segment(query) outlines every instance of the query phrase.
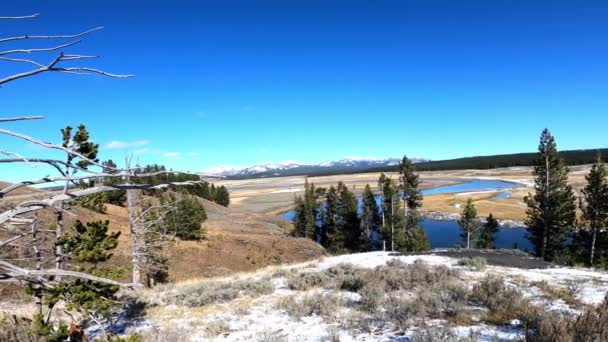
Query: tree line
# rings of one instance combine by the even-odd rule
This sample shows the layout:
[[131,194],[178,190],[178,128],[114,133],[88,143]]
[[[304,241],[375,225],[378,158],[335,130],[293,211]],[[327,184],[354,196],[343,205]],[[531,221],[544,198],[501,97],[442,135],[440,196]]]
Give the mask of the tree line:
[[430,249],[429,241],[420,225],[421,219],[419,209],[422,204],[422,194],[419,188],[420,181],[411,160],[404,156],[400,164],[399,180],[395,181],[382,173],[377,181],[381,194],[378,201],[369,184],[365,185],[360,206],[356,196],[344,183],[339,182],[335,188],[332,184],[328,189],[315,187],[314,183],[305,182],[304,194],[294,198],[295,215],[294,220],[294,236],[309,238],[316,241],[334,253],[344,253],[386,249],[398,251],[421,251]]
[[[422,194],[419,188],[419,180],[415,170],[420,164],[413,165],[407,157],[403,157],[398,167],[398,179],[394,180],[382,173],[378,180],[379,200],[372,191],[370,185],[366,185],[359,203],[352,191],[342,182],[328,189],[318,188],[306,179],[304,195],[295,197],[294,236],[312,238],[333,253],[357,252],[383,249],[397,251],[422,251],[430,248],[429,240],[420,225],[421,220],[419,209],[422,204]],[[566,161],[558,151],[554,137],[546,128],[541,134],[538,151],[533,162],[534,192],[525,197],[527,238],[533,245],[535,255],[545,260],[568,264],[584,264],[590,266],[608,268],[608,173],[599,151],[595,155],[589,174],[585,176],[586,184],[578,195],[568,181],[569,168]],[[483,220],[479,219],[474,203],[470,198],[464,205],[458,224],[461,228],[462,245],[467,248],[495,248],[495,237],[499,227],[498,219],[491,213]]]

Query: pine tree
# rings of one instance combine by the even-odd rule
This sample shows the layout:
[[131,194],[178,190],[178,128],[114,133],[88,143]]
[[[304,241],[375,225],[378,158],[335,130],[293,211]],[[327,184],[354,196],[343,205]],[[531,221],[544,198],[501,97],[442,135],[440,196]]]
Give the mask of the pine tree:
[[476,242],[476,247],[483,249],[492,249],[496,248],[495,243],[495,234],[499,231],[498,226],[498,220],[490,213],[482,227],[477,241]]
[[362,235],[361,222],[358,215],[358,205],[356,196],[341,182],[339,182],[337,192],[338,190],[339,198],[337,209],[338,215],[338,223],[337,221],[338,230],[343,237],[343,249],[349,252],[357,252],[361,250],[361,239]]
[[457,221],[462,231],[461,236],[464,242],[467,249],[471,247],[471,241],[474,237],[479,228],[479,224],[477,221],[477,211],[473,203],[472,199],[469,198],[463,209],[460,220]]
[[320,242],[320,238],[317,227],[317,219],[319,216],[321,206],[318,200],[324,193],[324,188],[315,188],[314,183],[309,183],[307,178],[305,181],[305,188],[303,196],[296,196],[294,200],[295,213],[294,226],[295,226],[294,235],[298,237],[306,237],[318,242]]
[[222,186],[216,188],[214,198],[214,202],[226,207],[229,205],[230,201],[229,193],[226,187],[222,185]]
[[[582,191],[583,197],[580,202],[580,206],[582,213],[582,222],[585,229],[579,231],[574,238],[577,251],[585,255],[590,266],[593,266],[596,258],[596,249],[597,241],[605,241],[606,229],[608,226],[608,173],[605,168],[601,155],[598,155],[589,173],[586,177],[587,184]],[[606,250],[598,250],[600,256],[606,257]]]
[[380,175],[379,184],[382,196],[382,210],[383,222],[382,235],[385,242],[392,252],[395,250],[396,243],[395,240],[401,238],[397,235],[399,227],[403,227],[404,221],[403,212],[400,205],[401,200],[398,188],[394,181],[383,174]]
[[330,250],[335,251],[343,246],[344,238],[340,231],[339,232],[337,227],[338,207],[338,202],[339,200],[336,188],[332,184],[326,194],[325,203],[323,210],[323,223],[321,244]]
[[425,232],[420,226],[421,218],[417,210],[422,206],[423,195],[419,188],[420,182],[419,177],[415,172],[415,168],[412,162],[405,156],[404,156],[399,166],[400,170],[399,181],[400,179],[400,187],[402,191],[404,223],[403,230],[400,234],[402,237],[397,249],[404,251],[418,251],[427,250],[431,247]]
[[163,224],[167,231],[173,234],[177,237],[183,240],[197,240],[206,238],[206,232],[201,226],[203,222],[208,218],[204,208],[196,198],[185,193],[177,193],[170,191],[162,195],[160,199],[161,205],[168,206],[173,206],[176,208],[168,212],[164,217]]
[[[115,279],[120,276],[120,271],[105,267],[100,267],[100,263],[108,261],[113,255],[112,251],[117,247],[120,232],[109,232],[109,221],[99,221],[83,223],[78,220],[69,228],[58,242],[62,244],[64,256],[70,263],[69,268],[76,271],[83,272],[106,278]],[[108,314],[117,306],[115,297],[120,287],[80,278],[68,278],[49,288],[43,286],[45,300],[51,309],[59,300],[65,301],[67,310],[75,310],[87,317],[88,315],[103,316]]]
[[369,184],[366,184],[362,197],[362,212],[361,221],[363,228],[363,244],[365,245],[367,250],[372,250],[374,249],[372,238],[374,232],[378,231],[381,224],[381,220],[379,212],[379,208],[374,195]]
[[576,199],[571,186],[567,184],[568,174],[568,168],[558,154],[555,141],[548,129],[543,129],[538,149],[539,153],[533,169],[533,174],[535,178],[535,195],[530,194],[524,199],[528,206],[526,222],[528,237],[534,247],[536,255],[546,260],[550,261],[563,250],[567,232],[572,231],[576,218]]

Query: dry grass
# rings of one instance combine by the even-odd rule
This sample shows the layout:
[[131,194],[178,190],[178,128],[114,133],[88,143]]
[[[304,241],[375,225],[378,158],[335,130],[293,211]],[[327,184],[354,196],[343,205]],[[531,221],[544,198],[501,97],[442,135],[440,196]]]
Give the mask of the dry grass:
[[314,315],[330,318],[334,315],[343,304],[345,302],[341,295],[336,293],[327,293],[323,294],[310,294],[302,297],[295,295],[287,296],[279,299],[276,306],[278,309],[286,311],[291,316],[297,318]]
[[541,290],[545,299],[552,300],[561,300],[567,304],[572,307],[579,307],[583,305],[576,297],[577,288],[573,286],[571,287],[567,287],[557,286],[551,285],[545,281],[530,282],[530,286],[536,287]]
[[487,265],[487,261],[485,258],[481,257],[474,257],[472,258],[462,258],[458,260],[458,265],[466,267],[471,270],[476,271],[482,271],[486,269]]

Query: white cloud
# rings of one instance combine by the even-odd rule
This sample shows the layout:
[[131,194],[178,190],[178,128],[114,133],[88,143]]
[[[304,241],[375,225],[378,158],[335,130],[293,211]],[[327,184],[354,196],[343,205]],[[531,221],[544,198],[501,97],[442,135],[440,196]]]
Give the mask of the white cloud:
[[181,156],[181,153],[179,152],[165,152],[164,154],[163,152],[163,157],[172,158],[177,158]]
[[109,149],[123,149],[132,147],[136,147],[148,145],[150,142],[147,140],[125,141],[119,141],[115,140],[108,143],[105,147]]
[[186,153],[187,156],[192,157],[196,157],[200,156],[200,153],[196,152],[190,152]]

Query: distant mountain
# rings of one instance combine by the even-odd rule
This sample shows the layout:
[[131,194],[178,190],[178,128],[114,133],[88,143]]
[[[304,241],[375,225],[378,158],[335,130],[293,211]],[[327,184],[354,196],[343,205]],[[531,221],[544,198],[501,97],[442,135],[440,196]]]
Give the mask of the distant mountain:
[[[371,158],[345,158],[335,161],[328,161],[318,164],[303,164],[292,162],[261,164],[243,168],[221,167],[216,167],[208,169],[204,173],[211,176],[218,176],[230,178],[254,178],[280,176],[303,175],[325,174],[339,172],[351,172],[362,171],[369,169],[395,166],[399,164],[400,159],[396,158],[379,159]],[[413,163],[428,161],[424,159],[413,158]]]

